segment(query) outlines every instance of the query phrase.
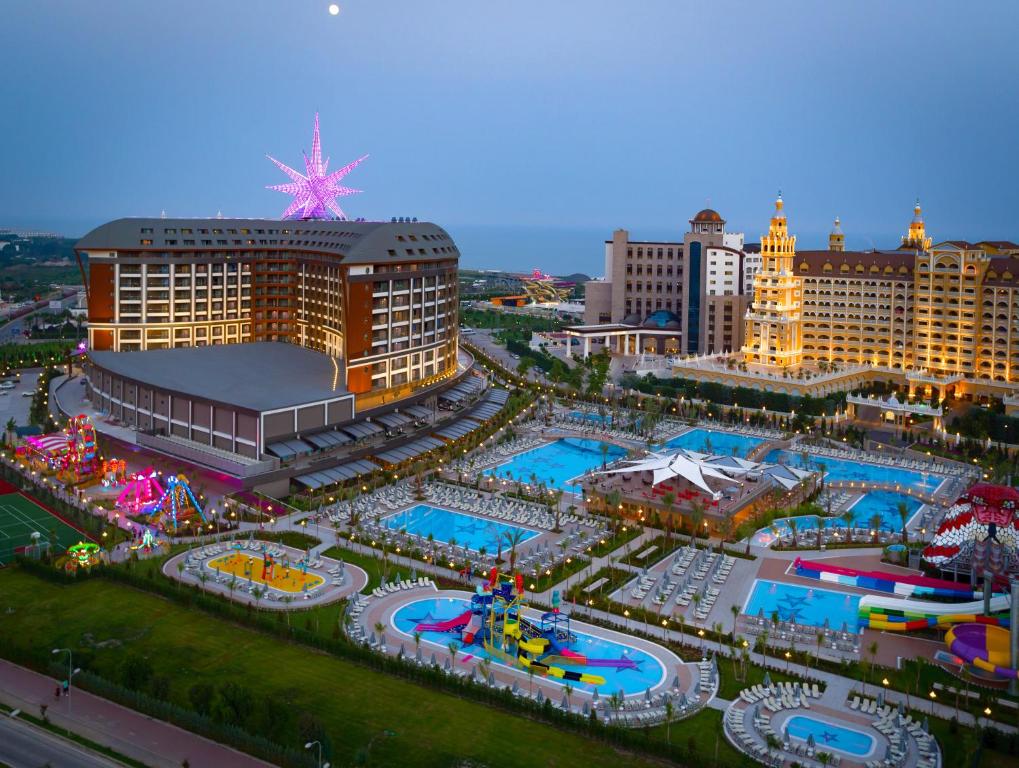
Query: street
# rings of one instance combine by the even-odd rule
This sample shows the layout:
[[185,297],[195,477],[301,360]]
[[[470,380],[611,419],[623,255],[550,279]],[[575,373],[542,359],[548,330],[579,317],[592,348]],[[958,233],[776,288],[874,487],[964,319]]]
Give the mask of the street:
[[44,765],[53,768],[115,768],[122,765],[75,743],[60,737],[32,724],[3,715],[0,719],[0,763],[14,768],[39,768]]

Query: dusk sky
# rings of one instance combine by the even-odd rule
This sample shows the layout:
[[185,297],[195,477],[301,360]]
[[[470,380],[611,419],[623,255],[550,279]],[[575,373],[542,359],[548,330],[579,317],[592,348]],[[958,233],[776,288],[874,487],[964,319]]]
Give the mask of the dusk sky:
[[41,227],[76,235],[107,219],[140,215],[279,216],[289,199],[264,187],[287,179],[264,158],[267,152],[296,167],[310,145],[313,113],[320,112],[324,153],[336,168],[364,153],[372,155],[345,182],[366,191],[343,206],[351,217],[417,216],[446,226],[462,246],[462,265],[601,274],[604,241],[615,227],[628,227],[634,238],[681,237],[690,216],[709,202],[752,241],[765,229],[777,189],[784,193],[791,228],[804,247],[820,245],[837,213],[851,249],[892,245],[904,230],[918,195],[934,239],[1019,239],[1019,51],[1015,48],[1019,3],[1004,2],[727,2],[558,0],[503,2],[476,0],[346,0],[335,18],[323,0],[8,2],[0,9],[0,88],[3,179],[0,185],[0,226]]

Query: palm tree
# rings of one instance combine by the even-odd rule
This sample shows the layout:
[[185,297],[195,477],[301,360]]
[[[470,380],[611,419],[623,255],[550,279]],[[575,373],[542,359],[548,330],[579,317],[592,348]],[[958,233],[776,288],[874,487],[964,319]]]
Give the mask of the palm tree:
[[422,633],[419,631],[414,631],[413,635],[413,639],[415,646],[415,658],[417,658],[420,648],[422,637]]
[[451,672],[455,674],[455,660],[457,653],[459,649],[459,645],[455,641],[451,641],[446,645],[450,655],[451,665]]
[[815,666],[816,667],[819,662],[820,652],[820,648],[824,640],[824,633],[821,631],[817,631],[815,639],[816,639]]
[[666,541],[671,540],[672,516],[673,509],[676,499],[675,493],[667,492],[662,496],[662,503],[665,510],[665,518],[664,525],[666,536]]
[[203,568],[198,575],[198,579],[200,583],[202,592],[205,593],[205,586],[209,578],[207,573]]
[[691,542],[696,549],[697,547],[697,537],[700,531],[700,527],[704,517],[704,505],[698,498],[691,502],[690,516],[692,527],[692,531]]
[[514,571],[516,560],[516,549],[523,539],[525,533],[524,529],[514,528],[503,533],[503,537],[510,548],[510,571]]
[[870,658],[869,667],[870,677],[872,678],[876,660],[876,654],[879,648],[879,643],[875,640],[870,643],[867,647],[867,652]]
[[565,694],[567,699],[568,709],[572,711],[572,698],[573,686],[566,682],[565,689]]
[[8,419],[5,425],[5,441],[8,446],[13,445],[14,440],[13,435],[16,433],[17,425],[16,421],[13,417]]
[[907,544],[907,533],[906,526],[909,513],[907,505],[903,502],[899,502],[897,505],[897,511],[899,515],[901,523],[901,529],[902,543]]
[[231,575],[231,579],[227,584],[227,586],[231,599],[236,588],[238,583],[235,575]]
[[870,519],[870,523],[872,531],[872,537],[875,542],[877,541],[883,521],[883,519],[880,514],[875,514]]
[[670,698],[666,700],[665,705],[666,724],[667,736],[667,744],[671,744],[671,722],[674,712],[674,706]]
[[177,563],[176,569],[177,568],[179,578],[178,581],[178,590],[182,579],[182,574],[185,569],[185,565],[183,559]]
[[840,517],[845,524],[846,528],[847,542],[852,543],[853,541],[853,531],[855,519],[854,513],[850,510],[845,510]]
[[254,597],[256,601],[256,610],[260,604],[261,599],[265,596],[265,589],[257,587],[255,587],[251,593]]

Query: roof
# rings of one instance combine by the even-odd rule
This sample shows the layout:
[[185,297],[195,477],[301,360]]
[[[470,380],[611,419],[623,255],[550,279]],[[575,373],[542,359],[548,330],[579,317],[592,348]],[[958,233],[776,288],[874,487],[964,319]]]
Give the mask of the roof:
[[454,242],[445,230],[435,224],[424,222],[378,222],[331,220],[228,219],[190,218],[184,219],[154,218],[120,218],[99,226],[82,237],[75,245],[77,251],[110,251],[155,254],[231,249],[250,250],[280,250],[330,254],[352,264],[429,259],[458,258],[459,253]]
[[[875,265],[882,274],[886,267],[891,267],[894,273],[898,273],[901,267],[906,267],[911,277],[915,262],[915,254],[902,252],[862,251],[797,251],[794,260],[796,274],[823,275],[840,274],[842,265],[846,264],[850,267],[847,276],[857,276],[856,268],[858,264],[863,266],[864,270],[861,277],[869,277],[871,267]],[[824,266],[829,263],[833,266],[831,272],[824,272]]]
[[157,388],[258,412],[341,397],[347,394],[344,384],[343,363],[321,353],[283,342],[247,343],[126,352],[92,351],[90,356],[95,365],[115,375]]
[[693,222],[711,222],[724,223],[724,220],[717,211],[707,208],[698,212],[692,219]]

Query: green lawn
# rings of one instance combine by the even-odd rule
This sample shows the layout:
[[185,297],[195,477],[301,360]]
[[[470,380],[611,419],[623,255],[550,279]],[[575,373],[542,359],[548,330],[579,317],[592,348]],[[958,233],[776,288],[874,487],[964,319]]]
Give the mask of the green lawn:
[[[317,716],[324,724],[335,746],[333,764],[348,765],[357,751],[386,728],[396,735],[375,740],[369,765],[449,766],[457,759],[469,758],[491,766],[585,766],[652,765],[650,760],[622,754],[606,745],[487,707],[427,689],[261,633],[242,628],[197,611],[190,611],[157,597],[100,578],[69,586],[56,586],[14,568],[0,573],[0,593],[4,609],[0,616],[0,635],[25,648],[71,647],[79,650],[81,661],[100,674],[117,680],[125,654],[144,654],[159,674],[171,679],[170,699],[186,703],[188,689],[199,680],[217,686],[231,681],[243,684],[259,697],[268,697]],[[95,642],[118,639],[120,647],[86,648],[82,639],[90,634]]]

